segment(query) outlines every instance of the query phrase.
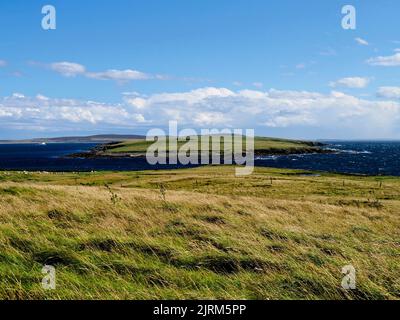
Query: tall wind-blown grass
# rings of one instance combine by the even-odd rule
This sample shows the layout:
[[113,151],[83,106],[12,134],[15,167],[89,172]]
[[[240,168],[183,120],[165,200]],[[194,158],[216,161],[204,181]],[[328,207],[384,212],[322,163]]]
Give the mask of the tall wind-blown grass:
[[[99,173],[38,173],[0,172],[0,298],[5,299],[400,299],[400,179],[344,176],[324,174],[313,176],[298,171],[267,169],[257,169],[252,176],[235,178],[233,167],[211,166],[194,169],[166,171]],[[46,290],[41,287],[42,271],[44,264],[56,267],[56,290]],[[342,266],[353,265],[356,270],[356,290],[342,289]]]

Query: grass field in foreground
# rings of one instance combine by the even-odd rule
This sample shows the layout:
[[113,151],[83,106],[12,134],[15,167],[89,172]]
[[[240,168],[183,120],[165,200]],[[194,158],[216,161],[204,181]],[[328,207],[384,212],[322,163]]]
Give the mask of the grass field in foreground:
[[[193,169],[166,171],[100,173],[38,173],[0,172],[0,299],[11,299],[274,299],[400,299],[400,179],[387,177],[359,177],[324,174],[320,176],[309,176],[299,171],[257,168],[252,176],[236,178],[233,167],[210,166]],[[41,269],[44,264],[55,265],[57,273],[57,288],[53,292],[41,289]],[[347,291],[341,288],[341,267],[352,264],[357,270],[357,290]]]

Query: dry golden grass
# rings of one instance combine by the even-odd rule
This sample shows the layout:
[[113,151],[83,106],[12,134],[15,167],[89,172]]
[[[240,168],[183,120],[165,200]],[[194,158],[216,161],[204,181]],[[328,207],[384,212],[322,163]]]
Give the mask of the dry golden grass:
[[[319,176],[308,176],[299,171],[259,168],[249,177],[235,178],[233,167],[211,166],[193,169],[170,171],[87,173],[0,173],[0,298],[7,299],[286,299],[400,299],[400,179],[387,177],[357,177],[323,174]],[[53,292],[41,289],[41,269],[44,264],[55,265],[57,273],[57,288]],[[341,288],[341,267],[352,264],[357,270],[357,290],[347,291]]]

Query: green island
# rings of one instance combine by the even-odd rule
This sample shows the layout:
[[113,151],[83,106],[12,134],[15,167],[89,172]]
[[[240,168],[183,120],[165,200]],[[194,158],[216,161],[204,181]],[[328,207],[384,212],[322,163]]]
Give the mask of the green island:
[[[321,148],[323,144],[318,142],[272,138],[264,137],[255,137],[254,142],[254,150],[257,155],[278,155],[308,153],[327,153],[332,151]],[[144,138],[139,138],[122,141],[112,142],[105,144],[103,144],[89,152],[71,155],[75,157],[125,157],[134,156],[141,157],[145,156],[148,147],[152,145],[155,141],[148,141]],[[212,136],[197,136],[198,141],[199,151],[201,146],[201,139],[205,137],[209,140],[209,151],[211,150],[212,142]],[[220,146],[220,152],[223,153],[224,149],[224,135],[220,136],[217,136]],[[169,148],[170,137],[164,137],[165,146],[165,151],[168,152]],[[175,137],[178,149],[184,145],[188,141],[180,141]],[[234,143],[227,144],[226,149],[232,151],[234,148]],[[242,147],[245,151],[246,143],[246,138],[242,136]]]
[[[0,299],[400,299],[400,179],[392,177],[368,177],[265,168],[256,168],[252,176],[234,177],[234,166],[204,166],[197,168],[163,171],[70,173],[24,172],[0,172]],[[358,273],[356,290],[343,290],[342,285],[342,267],[352,264]],[[41,285],[43,275],[41,271],[44,264],[56,267],[57,290],[44,290]],[[119,147],[125,152],[130,144],[123,144]]]

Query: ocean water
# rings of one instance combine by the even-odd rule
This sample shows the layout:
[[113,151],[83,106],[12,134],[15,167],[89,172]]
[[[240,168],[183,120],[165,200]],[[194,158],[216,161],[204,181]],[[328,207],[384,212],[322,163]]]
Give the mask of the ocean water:
[[0,144],[0,170],[43,171],[70,171],[74,172],[99,171],[139,170],[154,169],[170,169],[183,167],[179,165],[150,166],[144,158],[98,158],[94,159],[76,158],[71,158],[67,156],[78,152],[79,153],[92,149],[98,144],[94,143],[50,143],[45,145],[37,144]]
[[400,176],[400,142],[367,141],[363,142],[355,141],[328,141],[325,148],[337,151],[335,154],[322,154],[294,155],[274,157],[261,157],[256,160],[256,165],[259,166],[300,169],[353,174],[374,175],[387,175]]
[[[400,142],[374,142],[328,141],[326,148],[337,150],[336,154],[316,154],[298,155],[257,157],[255,162],[256,166],[300,169],[344,173],[375,175],[389,175],[400,176]],[[82,171],[123,170],[136,170],[181,168],[181,165],[150,166],[144,158],[107,158],[91,159],[69,158],[68,155],[88,150],[97,145],[93,143],[60,143],[43,145],[37,144],[0,144],[0,170],[52,171]]]

